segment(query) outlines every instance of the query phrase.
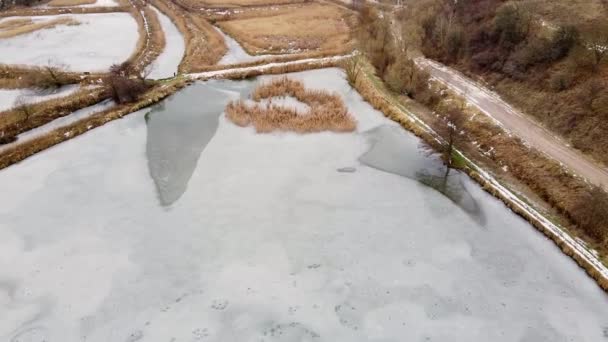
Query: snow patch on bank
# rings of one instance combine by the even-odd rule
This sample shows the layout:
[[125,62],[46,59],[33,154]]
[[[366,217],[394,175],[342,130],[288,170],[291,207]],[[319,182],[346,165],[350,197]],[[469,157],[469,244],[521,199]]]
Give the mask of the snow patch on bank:
[[150,78],[155,79],[169,78],[177,74],[179,65],[185,53],[185,43],[184,38],[170,18],[152,6],[159,19],[165,38],[165,47],[161,54],[157,58],[149,67],[151,69]]

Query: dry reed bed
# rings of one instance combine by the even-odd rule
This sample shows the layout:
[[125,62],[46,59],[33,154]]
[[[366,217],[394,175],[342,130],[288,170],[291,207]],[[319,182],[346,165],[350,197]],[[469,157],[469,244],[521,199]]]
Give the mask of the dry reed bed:
[[182,79],[177,79],[169,83],[164,83],[154,88],[144,95],[141,99],[134,103],[117,106],[108,110],[95,114],[92,116],[73,123],[67,126],[56,129],[44,135],[25,142],[0,153],[0,169],[5,168],[24,159],[48,148],[100,126],[158,102],[187,85],[189,81]]
[[305,88],[302,82],[283,77],[257,87],[252,94],[252,99],[258,102],[263,99],[271,99],[275,97],[281,97],[290,96],[309,106],[309,110],[305,113],[298,113],[295,109],[271,104],[264,106],[257,104],[250,105],[241,100],[229,103],[226,108],[226,117],[239,126],[244,127],[252,125],[258,133],[266,133],[274,131],[291,131],[299,133],[311,133],[324,131],[343,132],[350,132],[356,130],[356,122],[348,112],[346,107],[339,95],[320,90],[310,90]]
[[93,89],[83,89],[65,97],[58,98],[36,103],[26,104],[27,108],[27,114],[23,109],[15,108],[0,113],[0,132],[3,132],[5,136],[14,136],[43,125],[49,122],[78,110],[95,104],[109,98],[108,92],[104,89],[100,87]]
[[87,5],[94,4],[98,1],[96,0],[52,0],[46,5],[53,7],[65,7],[72,6]]
[[186,43],[186,50],[183,58],[179,66],[179,72],[185,73],[202,71],[208,66],[216,64],[227,51],[227,47],[221,34],[208,22],[203,14],[187,11],[171,2],[166,2],[158,0],[152,0],[152,4],[171,19],[182,34]]
[[[16,36],[33,32],[44,29],[50,29],[60,25],[73,26],[81,24],[73,18],[69,17],[62,17],[41,22],[34,22],[30,20],[30,23],[25,23],[21,25],[15,25],[10,28],[6,28],[0,31],[0,39],[11,38]],[[22,22],[19,18],[14,20]],[[10,22],[6,24],[11,24]]]
[[65,14],[81,14],[104,13],[129,12],[131,8],[130,6],[101,6],[99,7],[68,7],[46,8],[40,8],[22,7],[0,12],[0,18],[16,16],[47,16]]
[[[496,132],[489,134],[488,127],[476,124],[471,124],[466,127],[467,134],[473,134],[480,137],[483,135],[497,137],[501,142],[497,141],[481,140],[486,142],[496,150],[500,149],[488,164],[488,159],[477,151],[466,155],[493,170],[495,174],[500,174],[501,166],[498,162],[512,161],[509,165],[509,171],[516,179],[517,183],[510,185],[530,189],[541,197],[549,207],[549,211],[556,209],[567,218],[567,214],[563,213],[564,198],[586,185],[583,181],[566,173],[561,167],[537,152],[530,150],[518,140]],[[354,86],[366,101],[389,118],[416,135],[432,146],[438,145],[435,137],[420,123],[415,121],[406,110],[398,107],[393,101],[397,101],[384,85],[378,83],[378,79],[366,72],[361,74],[357,79]],[[468,166],[462,169],[473,179],[482,185],[483,189],[505,203],[511,210],[525,219],[551,240],[567,255],[573,258],[604,291],[608,292],[608,279],[604,278],[593,265],[570,247],[557,235],[548,229],[544,224],[497,189],[476,171]],[[570,222],[567,226],[570,232],[577,229]],[[549,191],[552,186],[558,187],[553,191]],[[492,129],[499,129],[493,125]]]

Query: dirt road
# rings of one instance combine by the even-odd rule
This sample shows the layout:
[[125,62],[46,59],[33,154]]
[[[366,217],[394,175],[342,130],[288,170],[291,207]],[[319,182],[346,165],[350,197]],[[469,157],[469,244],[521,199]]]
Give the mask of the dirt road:
[[608,170],[585,156],[580,152],[571,147],[565,142],[524,114],[516,110],[499,97],[500,96],[456,71],[439,63],[423,58],[417,58],[416,63],[420,66],[426,68],[432,77],[466,98],[470,102],[508,131],[519,137],[531,146],[542,152],[561,163],[576,174],[595,184],[601,185],[608,190]]

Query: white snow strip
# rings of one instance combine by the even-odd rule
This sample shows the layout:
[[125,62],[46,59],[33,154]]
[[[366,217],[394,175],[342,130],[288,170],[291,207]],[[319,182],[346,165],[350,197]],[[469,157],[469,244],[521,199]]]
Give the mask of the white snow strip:
[[105,101],[95,105],[78,110],[72,113],[54,120],[46,124],[23,133],[19,135],[17,140],[9,144],[0,145],[0,153],[10,148],[14,147],[23,143],[39,137],[58,128],[64,127],[84,118],[86,118],[114,106],[114,102],[110,100]]
[[310,63],[321,63],[333,61],[339,61],[347,58],[352,55],[339,55],[341,56],[336,56],[321,58],[312,58],[292,61],[286,62],[278,62],[270,63],[262,65],[247,67],[235,68],[212,71],[203,72],[199,73],[193,73],[186,75],[192,79],[202,79],[217,78],[231,74],[244,72],[251,71],[258,71],[263,72],[270,69],[274,67],[281,66],[296,65]]
[[13,108],[18,100],[23,99],[24,103],[29,104],[41,102],[70,95],[80,89],[80,85],[68,85],[49,93],[36,91],[31,89],[0,89],[0,112],[9,110],[9,109]]
[[127,13],[97,13],[95,14],[77,14],[35,17],[39,19],[67,16],[77,20],[81,24],[69,26],[63,25],[5,39],[0,39],[0,63],[32,66],[65,65],[66,69],[73,71],[107,71],[112,64],[121,63],[128,59],[135,48],[139,37],[137,22]]
[[150,65],[151,71],[149,77],[153,79],[159,79],[173,77],[178,71],[178,67],[185,53],[185,42],[183,37],[171,19],[155,8],[153,6],[152,8],[158,16],[158,17],[165,36],[165,48],[155,61]]

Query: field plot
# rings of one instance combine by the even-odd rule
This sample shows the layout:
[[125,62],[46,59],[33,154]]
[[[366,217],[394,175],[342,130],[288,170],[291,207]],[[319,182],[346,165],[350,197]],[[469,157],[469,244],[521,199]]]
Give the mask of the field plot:
[[[0,39],[0,63],[6,64],[35,66],[58,65],[63,66],[70,71],[103,71],[108,69],[112,64],[121,63],[129,58],[136,46],[139,37],[137,22],[127,13],[105,13],[101,14],[83,14],[34,17],[35,21],[57,20],[61,18],[69,18],[81,24],[67,26],[61,25],[16,36],[10,38]],[[0,25],[6,20],[12,20],[7,18],[0,21]]]
[[[250,18],[234,19],[218,22],[219,27],[238,41],[249,54],[273,53],[295,53],[304,51],[333,49],[346,46],[350,39],[349,24],[350,20],[349,13],[343,9],[334,5],[318,4],[314,3],[300,6],[296,6],[287,11],[279,11],[275,14],[271,9],[263,12],[254,10],[259,16]],[[238,15],[247,16],[247,13]]]
[[0,318],[0,341],[122,342],[237,341],[329,342],[348,341],[595,342],[604,341],[608,322],[608,298],[568,257],[528,224],[462,174],[454,171],[447,181],[460,195],[448,198],[423,181],[445,174],[441,163],[419,148],[420,141],[371,107],[348,84],[338,68],[289,74],[308,89],[327,91],[338,95],[357,122],[356,131],[345,133],[324,132],[300,135],[288,132],[257,134],[252,127],[237,127],[221,113],[229,101],[249,98],[256,86],[280,77],[264,76],[256,80],[199,82],[176,94],[148,114],[136,113],[66,142],[0,172],[0,211]]

